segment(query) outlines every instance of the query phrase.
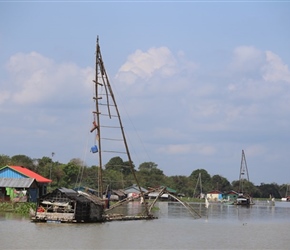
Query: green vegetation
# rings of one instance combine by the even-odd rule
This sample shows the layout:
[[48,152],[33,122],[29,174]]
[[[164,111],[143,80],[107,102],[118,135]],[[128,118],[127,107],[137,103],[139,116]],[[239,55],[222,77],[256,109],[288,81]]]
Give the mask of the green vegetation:
[[0,212],[12,212],[25,215],[29,214],[30,209],[31,207],[34,211],[36,208],[36,204],[34,203],[27,203],[29,202],[21,203],[3,202],[1,202],[0,205]]
[[[54,180],[49,187],[50,190],[60,187],[74,188],[76,186],[80,186],[89,187],[93,189],[97,189],[98,171],[99,167],[94,165],[89,167],[84,164],[80,159],[73,159],[66,164],[55,162],[50,157],[43,157],[39,159],[32,159],[25,155],[16,155],[12,157],[5,155],[0,155],[0,168],[9,165],[18,165],[23,166],[45,177]],[[174,176],[166,176],[156,163],[152,162],[145,162],[139,165],[138,169],[135,168],[137,177],[141,186],[145,188],[162,186],[166,186],[176,190],[179,193],[185,195],[186,199],[196,197],[200,194],[200,190],[194,188],[197,186],[198,176],[201,172],[202,180],[202,189],[203,193],[218,189],[220,191],[224,192],[232,190],[238,191],[240,181],[236,180],[231,183],[224,177],[219,175],[215,175],[211,176],[205,169],[194,169],[189,176],[178,175]],[[112,157],[104,167],[103,174],[104,185],[103,190],[109,189],[121,189],[135,184],[128,162],[124,161],[119,157]],[[287,185],[279,185],[275,183],[268,184],[262,183],[256,187],[253,183],[245,181],[243,191],[250,194],[256,198],[267,198],[271,195],[276,198],[280,198],[285,194]]]

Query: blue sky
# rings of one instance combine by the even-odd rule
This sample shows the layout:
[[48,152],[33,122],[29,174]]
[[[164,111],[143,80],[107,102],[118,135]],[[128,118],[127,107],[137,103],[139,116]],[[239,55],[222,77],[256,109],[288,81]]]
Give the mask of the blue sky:
[[54,161],[66,163],[73,158],[80,158],[87,165],[97,164],[96,155],[89,153],[93,140],[90,131],[94,104],[92,100],[95,59],[95,44],[98,35],[106,69],[117,99],[135,165],[149,161],[155,162],[166,175],[189,175],[197,168],[206,169],[211,175],[219,174],[231,181],[238,180],[242,149],[245,151],[250,179],[255,184],[275,182],[279,184],[290,182],[290,67],[290,28],[290,2],[242,1],[194,1],[184,2],[164,1],[138,2],[120,1],[52,2],[0,1],[0,122],[1,154],[9,155],[24,154],[32,158],[51,157],[51,152],[55,152]]

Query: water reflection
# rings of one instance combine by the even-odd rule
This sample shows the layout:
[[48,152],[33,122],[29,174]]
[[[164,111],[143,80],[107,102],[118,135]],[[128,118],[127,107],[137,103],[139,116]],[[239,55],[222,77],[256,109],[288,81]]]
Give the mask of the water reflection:
[[[219,203],[211,203],[207,209],[203,203],[189,203],[199,215],[200,214],[202,218],[209,220],[217,221],[221,220],[226,223],[230,222],[234,222],[241,221],[241,222],[250,220],[254,221],[281,220],[285,219],[285,216],[289,217],[290,213],[290,204],[280,203],[282,202],[276,202],[276,206],[264,205],[259,204],[250,206],[240,206],[230,205]],[[158,202],[157,205],[159,209],[155,216],[162,217],[178,218],[183,217],[192,217],[192,216],[185,207],[181,204],[177,202]]]
[[[0,214],[1,249],[289,249],[288,233],[290,229],[290,202],[281,203],[277,202],[275,207],[264,204],[259,204],[249,207],[242,207],[220,204],[210,204],[207,210],[204,203],[191,203],[192,207],[203,216],[199,219],[194,219],[184,206],[177,202],[158,202],[153,214],[160,219],[147,221],[132,221],[110,222],[98,224],[67,224],[33,223],[26,217],[8,213]],[[133,202],[118,208],[120,213],[128,210],[128,214],[137,214],[141,208],[139,202]],[[245,239],[241,243],[240,239]]]
[[133,202],[125,203],[123,204],[117,207],[116,207],[109,211],[109,213],[118,214],[122,214],[127,216],[131,216],[141,214],[145,211],[144,207],[140,205],[140,202],[136,201],[131,201]]

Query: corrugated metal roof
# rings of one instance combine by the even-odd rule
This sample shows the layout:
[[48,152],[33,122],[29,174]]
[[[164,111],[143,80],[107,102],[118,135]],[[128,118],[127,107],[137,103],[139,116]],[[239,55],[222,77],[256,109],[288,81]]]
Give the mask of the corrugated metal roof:
[[[176,193],[177,191],[169,187],[166,187],[166,190],[171,193]],[[164,188],[166,186],[161,186],[161,188]]]
[[[47,194],[42,197],[41,198],[42,201],[48,200],[52,201],[56,199],[57,199],[58,201],[61,196],[62,198],[67,197],[68,199],[75,200],[79,202],[84,203],[92,202],[94,203],[102,206],[103,204],[100,198],[94,195],[90,195],[88,194],[84,195],[77,192],[75,190],[63,187],[61,188],[56,189],[50,193]],[[64,194],[62,195],[58,194],[60,193]]]
[[119,190],[121,189],[117,190],[112,190],[112,193],[117,194],[115,195],[121,196],[126,195],[125,191],[123,190]]
[[63,187],[57,189],[60,191],[60,192],[68,194],[68,193],[77,195],[77,192],[75,190]]
[[6,187],[23,188],[29,188],[35,180],[36,179],[30,178],[0,178],[0,187]]
[[[130,187],[125,188],[124,192],[127,194],[130,193],[140,193],[139,187],[135,184],[134,184]],[[148,192],[148,190],[142,187],[140,187],[142,192],[146,192],[144,193]]]

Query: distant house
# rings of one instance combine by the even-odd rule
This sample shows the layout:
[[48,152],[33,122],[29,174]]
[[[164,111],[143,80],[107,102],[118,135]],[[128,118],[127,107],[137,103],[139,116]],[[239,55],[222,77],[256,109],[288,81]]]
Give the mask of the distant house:
[[[108,198],[108,194],[109,192],[110,197],[110,201],[111,200],[117,201],[125,199],[127,196],[127,195],[124,190],[120,189],[116,190],[109,190],[107,191],[108,193],[103,192],[103,199]],[[98,190],[97,190],[90,188],[81,186],[74,189],[76,191],[81,191],[89,194],[98,196]]]
[[223,199],[229,201],[233,201],[237,199],[239,195],[239,193],[235,191],[232,190],[224,194]]
[[[135,197],[139,196],[140,192],[139,187],[135,184],[133,184],[133,185],[124,189],[124,191],[127,195],[129,197]],[[145,193],[149,191],[148,190],[144,188],[141,187],[141,191]]]
[[111,190],[111,194],[110,198],[111,200],[115,200],[117,201],[125,199],[127,196],[126,192],[124,190],[120,189],[116,190]]
[[22,166],[6,166],[0,169],[0,201],[4,201],[25,202],[27,201],[32,202],[36,202],[39,197],[47,193],[47,185],[52,181]]
[[[165,191],[166,189],[166,193],[162,194],[160,198],[161,199],[165,200],[166,199],[170,199],[170,197],[168,193],[173,194],[171,195],[176,195],[177,191],[173,189],[168,187],[161,186],[157,189],[159,190],[163,190],[161,189],[166,188]],[[159,194],[159,192],[157,191],[155,192],[150,192],[148,195],[149,199],[155,199]]]
[[221,191],[215,190],[211,190],[213,191],[208,192],[206,196],[207,200],[211,202],[215,202],[222,201],[223,199],[223,193]]

